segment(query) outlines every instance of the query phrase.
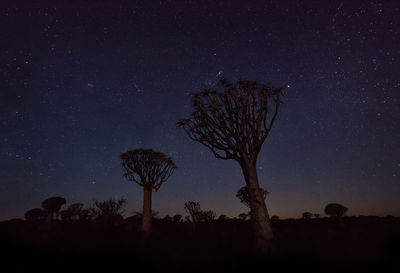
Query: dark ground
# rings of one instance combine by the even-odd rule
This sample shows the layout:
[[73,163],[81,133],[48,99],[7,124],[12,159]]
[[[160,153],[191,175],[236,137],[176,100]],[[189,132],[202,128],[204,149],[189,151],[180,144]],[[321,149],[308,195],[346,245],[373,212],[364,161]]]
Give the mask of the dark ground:
[[16,219],[0,223],[1,268],[1,272],[141,272],[167,270],[173,272],[180,271],[201,272],[205,271],[278,272],[285,270],[305,270],[311,272],[397,272],[400,262],[400,218],[390,217],[345,217],[341,222],[336,219],[326,218],[303,220],[277,220],[272,223],[276,238],[277,254],[267,259],[257,259],[252,255],[250,222],[239,220],[220,220],[194,225],[190,223],[177,223],[160,220],[154,221],[153,230],[150,235],[144,236],[138,231],[138,222],[129,218],[118,224],[69,223],[55,222],[51,224],[35,224]]

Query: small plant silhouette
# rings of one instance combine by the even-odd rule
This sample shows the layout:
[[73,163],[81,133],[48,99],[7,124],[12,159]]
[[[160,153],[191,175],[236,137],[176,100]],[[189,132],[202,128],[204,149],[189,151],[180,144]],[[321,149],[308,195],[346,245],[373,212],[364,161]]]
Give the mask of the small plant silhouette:
[[307,220],[312,218],[313,214],[310,212],[304,212],[302,215],[302,219],[307,219]]

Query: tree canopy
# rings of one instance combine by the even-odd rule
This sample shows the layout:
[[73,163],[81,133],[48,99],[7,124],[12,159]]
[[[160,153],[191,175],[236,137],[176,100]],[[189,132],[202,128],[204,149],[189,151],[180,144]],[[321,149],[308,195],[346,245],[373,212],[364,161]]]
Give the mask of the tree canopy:
[[192,140],[199,142],[209,148],[213,153],[216,158],[225,159],[233,159],[240,161],[245,159],[250,160],[256,159],[261,147],[272,127],[276,118],[279,108],[282,88],[273,88],[268,84],[259,84],[254,81],[239,81],[235,84],[225,80],[220,80],[219,85],[222,89],[221,91],[211,90],[205,90],[194,94],[192,101],[195,110],[189,117],[178,122],[178,126],[182,127]]
[[151,149],[138,149],[132,150],[122,153],[120,157],[122,161],[122,165],[124,170],[124,175],[128,180],[136,183],[141,186],[148,186],[152,188],[156,191],[158,191],[162,183],[166,181],[173,173],[176,168],[175,164],[171,158],[160,152],[156,152]]

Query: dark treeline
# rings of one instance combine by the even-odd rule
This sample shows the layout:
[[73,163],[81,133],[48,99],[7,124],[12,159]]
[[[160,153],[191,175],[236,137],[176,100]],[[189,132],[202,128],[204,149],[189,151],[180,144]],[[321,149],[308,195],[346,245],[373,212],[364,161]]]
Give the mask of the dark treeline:
[[[25,220],[15,219],[0,223],[1,244],[5,263],[20,272],[55,272],[66,272],[103,271],[116,272],[125,268],[155,270],[163,269],[204,271],[212,269],[224,269],[228,271],[251,268],[255,269],[261,264],[268,264],[269,268],[291,269],[293,267],[305,267],[311,270],[349,270],[353,271],[374,269],[388,267],[396,262],[399,254],[400,238],[400,218],[390,216],[382,217],[369,216],[349,217],[342,214],[344,207],[338,204],[328,204],[325,208],[326,217],[310,215],[306,212],[297,219],[281,219],[277,216],[271,218],[271,223],[276,239],[277,250],[274,257],[258,259],[253,256],[253,245],[254,235],[249,217],[240,217],[230,218],[224,215],[217,217],[212,210],[202,210],[198,202],[190,201],[183,204],[188,214],[184,216],[177,214],[172,216],[158,217],[156,212],[152,211],[152,229],[148,232],[142,231],[142,212],[125,218],[122,217],[127,199],[95,201],[90,208],[86,208],[80,203],[67,205],[65,198],[57,197],[48,199],[43,202],[42,214],[37,213],[35,218],[28,210]],[[52,201],[55,205],[62,203],[58,211],[51,207],[46,211],[45,206]],[[70,213],[61,213],[70,209]],[[53,215],[50,222],[48,215]]]
[[[154,269],[164,268],[186,270],[193,267],[197,270],[207,270],[211,268],[223,268],[227,269],[247,268],[250,262],[255,267],[259,262],[251,256],[253,235],[250,222],[246,220],[225,218],[185,221],[178,214],[173,217],[153,218],[153,227],[151,233],[146,235],[141,230],[141,214],[122,219],[118,217],[113,219],[73,220],[54,219],[49,225],[45,221],[33,223],[27,220],[11,220],[0,223],[1,244],[3,252],[3,262],[17,271],[26,272],[33,269],[39,272],[52,272],[56,269],[63,272],[82,272],[86,270],[115,271],[127,267]],[[274,220],[270,221],[276,237],[277,255],[274,260],[268,260],[268,268],[279,267],[305,266],[311,270],[330,269],[368,269],[395,264],[399,254],[400,232],[400,218],[388,217],[362,217],[343,217],[339,223],[335,217],[325,218]]]

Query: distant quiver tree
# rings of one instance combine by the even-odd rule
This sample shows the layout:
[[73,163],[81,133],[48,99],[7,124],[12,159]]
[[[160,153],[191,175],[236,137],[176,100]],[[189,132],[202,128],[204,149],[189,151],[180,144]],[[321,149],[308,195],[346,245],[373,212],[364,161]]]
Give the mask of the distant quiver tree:
[[36,223],[44,221],[46,217],[46,212],[39,208],[35,208],[27,211],[24,216],[27,221]]
[[130,181],[132,181],[143,187],[144,192],[142,224],[141,227],[142,231],[147,232],[151,229],[152,195],[153,190],[158,191],[161,186],[173,173],[176,168],[175,164],[171,158],[162,153],[153,151],[152,149],[134,149],[121,154],[120,157],[122,161],[122,165],[124,172],[124,176]]
[[54,214],[58,213],[58,212],[65,203],[66,205],[66,199],[65,199],[61,197],[52,197],[47,199],[42,202],[42,206],[46,211],[47,212],[46,223],[51,223],[53,220]]
[[[249,191],[247,186],[242,186],[237,192],[236,197],[239,198],[240,201],[249,208],[251,208],[250,197]],[[260,187],[260,191],[262,195],[263,200],[265,200],[267,195],[270,193],[264,189]]]
[[184,204],[185,211],[186,210],[190,215],[193,223],[200,222],[201,220],[201,215],[202,211],[199,202],[191,201],[189,201]]
[[209,148],[216,158],[227,160],[234,159],[240,164],[248,189],[249,187],[251,216],[255,239],[255,246],[258,251],[268,252],[274,248],[274,237],[271,227],[268,213],[259,184],[256,165],[258,156],[264,142],[269,134],[276,119],[281,103],[282,88],[273,88],[268,84],[261,84],[251,81],[239,81],[235,84],[225,80],[219,80],[220,91],[212,90],[206,90],[193,94],[192,103],[195,110],[189,117],[178,122],[178,126],[182,127],[191,139],[200,143]]
[[325,210],[324,210],[327,215],[340,218],[341,217],[345,215],[348,210],[348,208],[340,204],[336,203],[330,203],[325,206]]

